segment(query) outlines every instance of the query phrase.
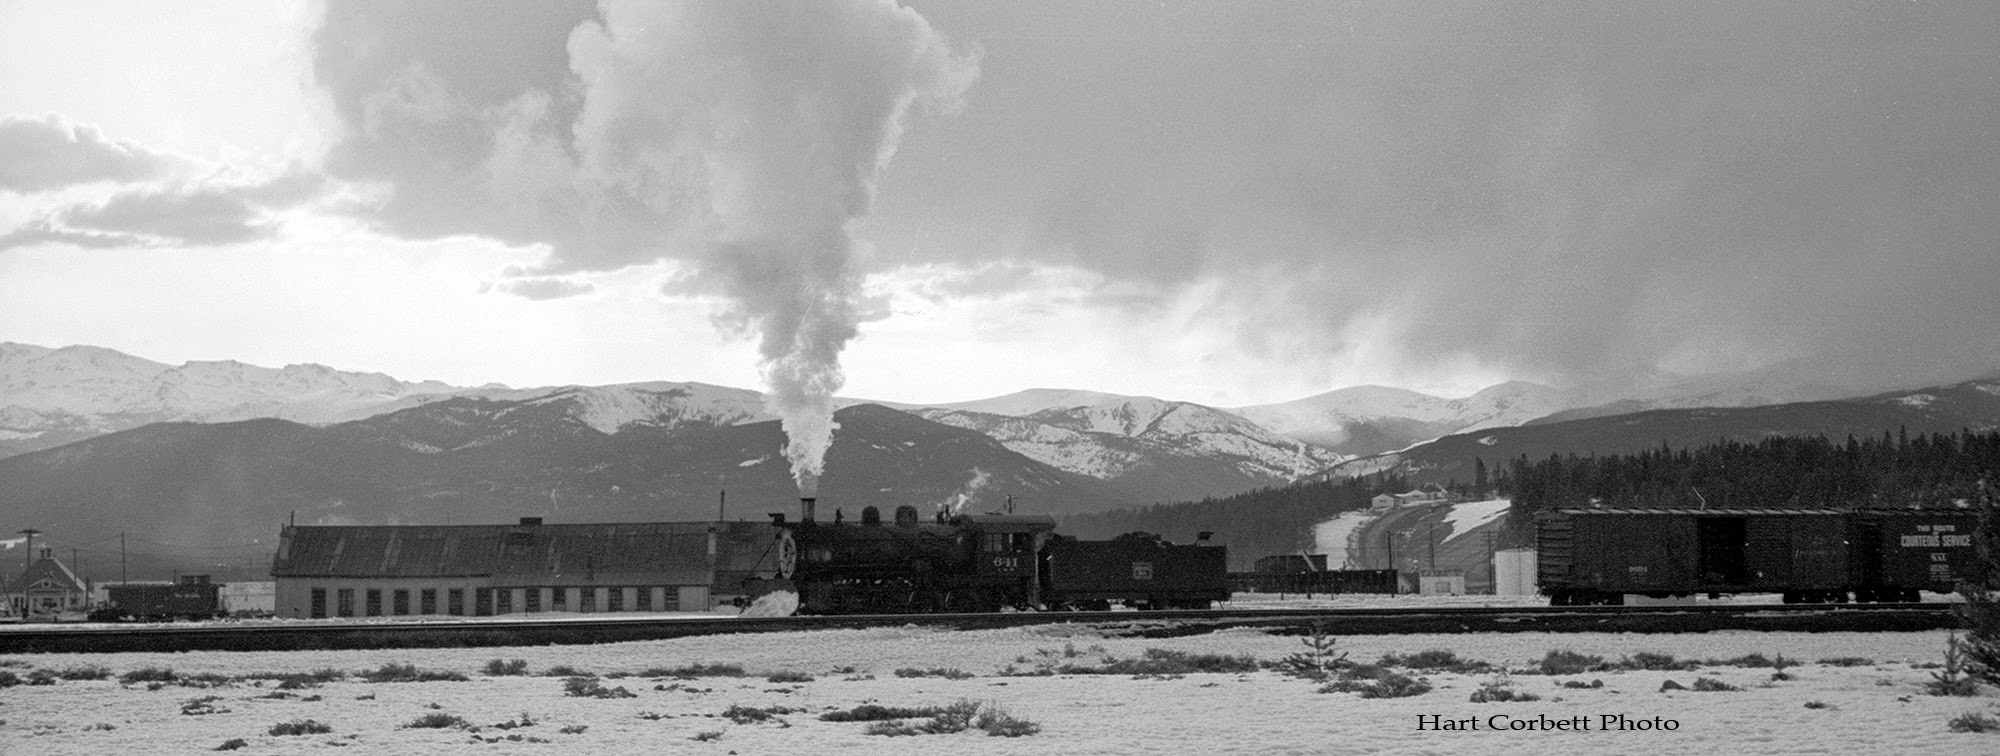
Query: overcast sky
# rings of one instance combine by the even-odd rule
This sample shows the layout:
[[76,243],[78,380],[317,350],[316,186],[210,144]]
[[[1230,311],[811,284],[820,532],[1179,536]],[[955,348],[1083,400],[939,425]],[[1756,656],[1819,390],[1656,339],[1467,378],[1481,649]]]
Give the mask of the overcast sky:
[[337,3],[331,8],[261,0],[240,3],[0,2],[0,341],[102,345],[156,360],[233,359],[274,366],[303,361],[445,382],[529,385],[683,379],[762,388],[773,364],[839,360],[846,395],[908,401],[973,399],[1041,385],[1151,395],[1229,406],[1273,402],[1370,382],[1458,396],[1510,378],[1617,389],[1673,377],[1751,371],[1865,388],[1919,385],[2000,371],[2000,12],[1995,3],[962,2],[745,4]]

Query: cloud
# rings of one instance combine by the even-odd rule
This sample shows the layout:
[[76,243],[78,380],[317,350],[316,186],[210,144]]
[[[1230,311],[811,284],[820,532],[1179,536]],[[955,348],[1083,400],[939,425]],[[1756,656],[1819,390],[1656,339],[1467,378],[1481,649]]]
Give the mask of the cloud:
[[2000,151],[1994,147],[2000,100],[1991,35],[2000,28],[2000,9],[1895,5],[1634,7],[1236,3],[1158,14],[1106,3],[1049,15],[1044,7],[938,8],[937,22],[1006,53],[949,139],[906,161],[940,170],[914,190],[979,204],[955,239],[935,216],[960,212],[942,202],[916,205],[938,255],[1005,256],[1080,268],[1202,296],[1216,319],[1232,323],[1248,355],[1351,375],[1368,359],[1414,375],[1471,359],[1519,377],[1633,387],[1666,370],[1726,370],[1796,361],[1799,374],[1865,387],[1988,372],[2000,358],[2000,298],[1976,292],[2000,288]]
[[272,237],[279,229],[275,213],[319,197],[327,185],[323,176],[297,168],[265,181],[237,183],[221,179],[124,190],[101,202],[74,204],[57,210],[41,221],[0,238],[0,249],[51,242],[96,247],[160,244],[187,245],[232,245]]
[[163,178],[191,167],[184,159],[128,142],[108,139],[96,127],[71,122],[52,113],[43,117],[9,116],[0,119],[0,190],[28,193],[52,191],[74,185],[97,182],[137,182]]
[[[756,333],[772,409],[783,421],[795,475],[803,492],[812,492],[832,430],[832,395],[844,382],[838,359],[870,305],[862,301],[852,225],[871,214],[880,172],[900,143],[906,114],[915,107],[948,113],[977,74],[977,52],[958,52],[919,15],[888,0],[842,0],[793,4],[618,2],[538,5],[526,13],[494,14],[482,4],[331,4],[317,36],[316,76],[329,91],[348,135],[329,152],[328,168],[337,178],[388,183],[393,191],[374,218],[391,233],[422,238],[471,232],[516,244],[545,244],[550,255],[526,276],[612,270],[667,258],[695,262],[687,279],[671,286],[726,296],[722,321]],[[504,289],[531,298],[575,293],[573,285],[538,277]]]
[[498,290],[532,300],[548,300],[583,295],[595,291],[595,286],[587,282],[579,282],[556,278],[532,278],[505,282],[496,286]]
[[[1780,369],[1863,388],[1990,371],[1999,358],[2000,270],[1990,263],[2000,244],[2000,82],[1991,77],[1996,9],[1846,3],[1817,6],[1706,4],[1693,8],[1247,2],[1188,6],[1166,14],[1124,3],[912,3],[918,10],[866,2],[760,5],[538,3],[498,15],[475,3],[330,3],[316,39],[315,71],[346,131],[326,162],[332,176],[384,188],[363,214],[387,233],[418,239],[472,233],[549,252],[521,278],[561,277],[675,258],[696,264],[672,289],[728,297],[726,319],[760,331],[767,356],[801,343],[845,344],[857,315],[856,275],[943,264],[981,273],[921,288],[923,297],[972,297],[1045,284],[1019,270],[1088,270],[1102,284],[1037,307],[1120,306],[1136,314],[1168,311],[1232,333],[1241,356],[1329,381],[1461,371],[1605,387],[1637,387],[1671,372]],[[907,235],[909,253],[863,255],[852,235]],[[962,113],[903,140],[911,110]],[[893,151],[899,171],[885,184],[880,171]]]
[[131,235],[82,232],[61,228],[44,223],[26,226],[0,236],[0,251],[21,247],[29,247],[50,244],[68,245],[84,248],[101,249],[140,246],[147,244],[148,240]]

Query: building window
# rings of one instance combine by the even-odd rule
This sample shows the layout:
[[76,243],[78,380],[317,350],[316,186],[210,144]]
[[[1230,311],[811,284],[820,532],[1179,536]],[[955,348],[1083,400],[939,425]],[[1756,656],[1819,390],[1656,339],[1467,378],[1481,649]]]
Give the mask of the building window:
[[476,588],[474,592],[474,612],[476,616],[491,616],[493,612],[493,591],[488,588]]
[[336,589],[336,615],[342,617],[349,617],[354,616],[354,594],[353,589]]
[[627,589],[622,587],[612,587],[608,591],[606,611],[613,612],[619,612],[624,611],[625,602],[624,596]]
[[660,589],[652,587],[641,587],[636,589],[636,595],[637,605],[634,610],[641,611],[654,611],[654,593]]
[[561,587],[556,587],[551,590],[551,611],[567,611],[567,598],[569,589]]
[[310,588],[310,605],[309,610],[311,619],[325,618],[327,614],[327,597],[326,588]]
[[495,598],[495,612],[498,614],[509,614],[514,612],[513,601],[514,588],[502,588],[497,590]]
[[464,589],[447,589],[447,615],[462,616],[464,613]]
[[660,608],[661,611],[679,611],[679,597],[678,588],[674,586],[667,586],[662,589],[663,599]]
[[382,594],[380,589],[367,589],[365,592],[365,612],[367,616],[381,616],[383,607],[382,602]]
[[584,613],[588,613],[596,611],[596,595],[597,589],[593,588],[584,588],[579,591],[579,599],[577,611]]
[[432,615],[437,614],[437,594],[436,589],[421,589],[419,594],[420,598],[420,608],[419,613],[425,615]]
[[392,613],[399,616],[409,614],[410,609],[409,592],[407,589],[395,589],[392,594]]

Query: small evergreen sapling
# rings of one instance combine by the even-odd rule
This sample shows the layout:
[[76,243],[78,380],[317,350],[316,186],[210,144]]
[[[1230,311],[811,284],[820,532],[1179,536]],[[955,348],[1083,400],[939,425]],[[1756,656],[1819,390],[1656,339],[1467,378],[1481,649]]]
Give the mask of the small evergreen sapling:
[[2000,686],[2000,497],[1986,478],[1979,481],[1979,517],[1974,540],[1976,558],[1971,579],[1961,583],[1959,591],[1964,600],[1957,610],[1967,629],[1966,639],[1958,649],[1963,655],[1966,669],[1973,679]]

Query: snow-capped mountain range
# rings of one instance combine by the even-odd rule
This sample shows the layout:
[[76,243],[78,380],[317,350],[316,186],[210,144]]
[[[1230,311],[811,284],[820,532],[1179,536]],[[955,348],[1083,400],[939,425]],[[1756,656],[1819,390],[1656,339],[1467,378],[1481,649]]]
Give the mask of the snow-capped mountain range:
[[1081,395],[1062,397],[1062,401],[1099,399],[1090,405],[1037,408],[1031,403],[992,401],[997,405],[1027,412],[1023,416],[950,408],[921,408],[912,411],[932,421],[981,432],[1020,454],[1055,467],[1101,479],[1125,481],[1132,488],[1165,498],[1224,494],[1261,485],[1283,483],[1313,474],[1346,458],[1329,450],[1272,432],[1240,416],[1201,405],[1142,397],[1124,397],[1076,392]]
[[1371,454],[1454,433],[1488,428],[1519,425],[1570,407],[1567,397],[1559,390],[1537,384],[1516,381],[1495,385],[1463,399],[1446,399],[1397,388],[1378,386],[1350,387],[1289,402],[1238,408],[1231,411],[1279,434],[1316,444],[1353,456]]
[[[459,396],[509,405],[508,413],[555,414],[608,435],[632,427],[722,426],[770,420],[761,392],[695,383],[670,382],[528,388],[455,386],[435,381],[407,382],[379,373],[345,371],[314,364],[269,368],[232,361],[199,361],[173,366],[94,346],[47,347],[0,342],[0,457],[33,451],[158,422],[214,423],[273,417],[317,426],[397,413]],[[1347,390],[1291,403],[1230,412],[1191,403],[1070,389],[1034,389],[989,399],[924,407],[883,403],[928,419],[986,434],[1017,452],[1063,470],[1103,479],[1134,478],[1146,495],[1217,493],[1278,483],[1315,473],[1357,452],[1334,453],[1319,440],[1347,434],[1357,420],[1379,424],[1413,421],[1424,429],[1445,432],[1496,417],[1493,401],[1440,399],[1391,389]],[[1452,408],[1461,405],[1466,422],[1455,421]],[[843,399],[838,406],[853,406],[862,400]]]

